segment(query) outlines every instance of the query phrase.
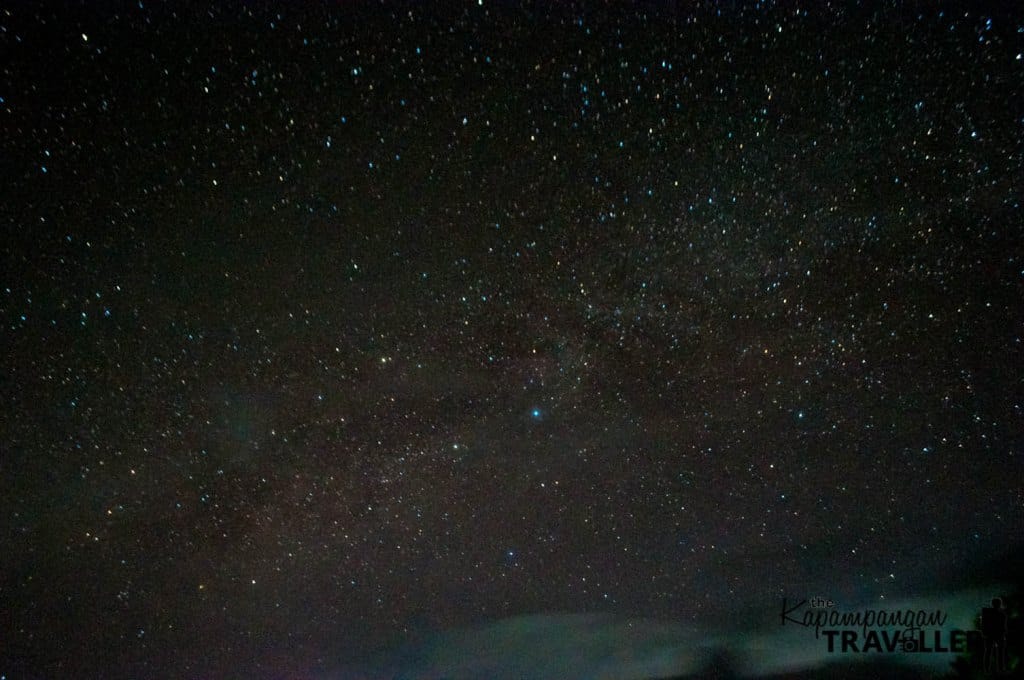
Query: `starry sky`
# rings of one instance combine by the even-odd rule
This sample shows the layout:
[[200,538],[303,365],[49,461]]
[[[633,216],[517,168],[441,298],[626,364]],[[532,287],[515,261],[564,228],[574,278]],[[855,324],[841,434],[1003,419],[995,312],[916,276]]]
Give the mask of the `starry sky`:
[[965,585],[972,570],[1017,548],[1024,534],[1022,356],[1024,309],[1024,14],[999,6],[916,3],[434,3],[167,3],[13,3],[0,11],[0,165],[2,169],[0,503],[0,672],[12,678],[57,677],[335,677],[429,636],[475,629],[507,642],[509,623],[550,638],[553,622],[622,640],[620,621],[659,621],[642,630],[740,631],[774,621],[780,598],[813,595],[871,604]]

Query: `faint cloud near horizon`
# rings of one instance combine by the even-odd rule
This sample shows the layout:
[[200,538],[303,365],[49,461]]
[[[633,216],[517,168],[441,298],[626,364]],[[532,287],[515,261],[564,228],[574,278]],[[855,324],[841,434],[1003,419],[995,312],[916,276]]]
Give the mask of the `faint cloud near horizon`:
[[[843,655],[828,652],[823,639],[815,639],[813,630],[795,626],[775,626],[753,631],[701,631],[670,622],[646,619],[629,620],[601,614],[535,614],[439,633],[425,641],[388,654],[370,677],[400,680],[637,680],[698,675],[717,660],[727,659],[733,672],[740,676],[753,677],[819,668],[831,662],[887,662],[931,670],[947,669],[955,655],[935,654]],[[943,596],[912,597],[880,603],[842,604],[844,612],[865,608],[941,610],[949,615],[945,628],[971,628],[976,611],[991,595],[989,588],[955,591]]]

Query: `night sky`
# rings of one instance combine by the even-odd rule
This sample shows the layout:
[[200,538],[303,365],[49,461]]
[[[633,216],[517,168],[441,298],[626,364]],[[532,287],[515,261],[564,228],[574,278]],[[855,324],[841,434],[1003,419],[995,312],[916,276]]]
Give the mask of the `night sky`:
[[623,644],[623,630],[739,631],[774,624],[780,599],[814,595],[875,605],[967,584],[971,569],[1016,548],[1024,535],[1024,210],[1024,12],[903,2],[875,5],[466,3],[170,4],[12,3],[0,11],[0,255],[0,399],[0,671],[7,678],[355,678],[398,666],[411,677],[429,677],[409,645],[467,630],[500,646],[585,629]]

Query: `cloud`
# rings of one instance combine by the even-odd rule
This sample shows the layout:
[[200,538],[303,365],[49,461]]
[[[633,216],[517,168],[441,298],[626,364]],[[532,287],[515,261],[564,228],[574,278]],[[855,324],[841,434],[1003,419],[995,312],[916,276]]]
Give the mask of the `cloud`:
[[[861,655],[828,653],[825,638],[815,639],[813,628],[775,625],[754,631],[701,631],[670,622],[645,619],[628,620],[596,614],[541,614],[511,618],[478,626],[443,632],[420,644],[410,646],[390,655],[383,663],[386,677],[408,680],[524,680],[548,680],[599,679],[638,680],[699,674],[719,655],[725,655],[738,675],[753,677],[819,668],[830,663],[888,662],[934,671],[947,670],[954,654],[921,654]],[[993,595],[992,589],[955,591],[946,594],[870,603],[837,604],[844,612],[866,609],[943,611],[948,616],[944,630],[973,628],[974,616]]]
[[397,678],[423,680],[488,678],[494,680],[533,678],[537,680],[618,678],[624,680],[669,676],[693,672],[701,667],[706,651],[694,648],[698,636],[676,624],[645,620],[623,620],[601,615],[577,614],[540,614],[512,618],[476,627],[441,633],[425,643],[401,652],[392,672]]

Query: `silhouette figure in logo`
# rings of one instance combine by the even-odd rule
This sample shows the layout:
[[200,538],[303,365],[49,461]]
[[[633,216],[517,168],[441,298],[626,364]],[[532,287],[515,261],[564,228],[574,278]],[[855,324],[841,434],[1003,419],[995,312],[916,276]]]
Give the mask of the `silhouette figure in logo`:
[[982,607],[981,624],[982,634],[984,638],[984,656],[983,667],[986,672],[1001,672],[1005,670],[1006,661],[1005,657],[1007,628],[1007,616],[1001,599],[997,597],[992,600],[991,607]]

